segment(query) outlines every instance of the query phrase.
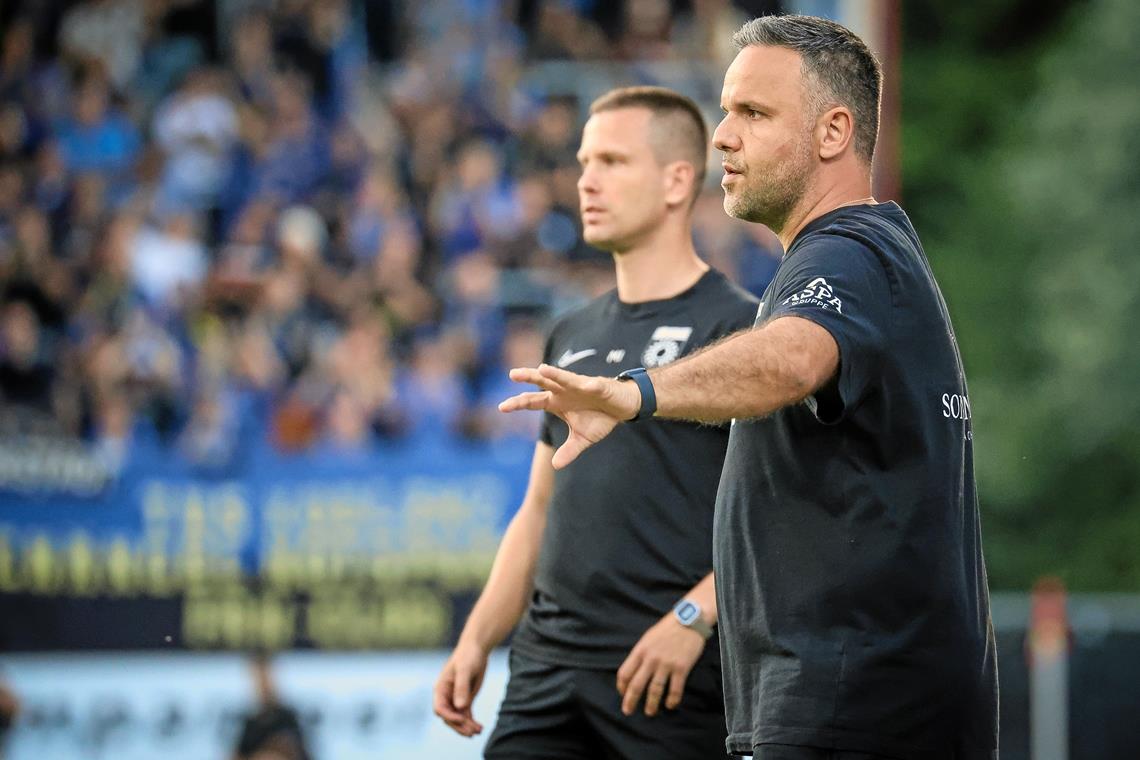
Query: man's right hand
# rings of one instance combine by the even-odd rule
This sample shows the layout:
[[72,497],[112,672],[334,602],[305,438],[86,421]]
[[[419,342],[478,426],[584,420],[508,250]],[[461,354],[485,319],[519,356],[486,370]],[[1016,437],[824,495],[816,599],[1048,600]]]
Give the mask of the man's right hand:
[[472,717],[472,704],[483,682],[488,661],[488,653],[476,645],[466,644],[461,641],[445,664],[434,687],[433,706],[435,714],[459,734],[468,737],[481,733],[484,727]]
[[637,414],[641,404],[641,393],[636,384],[609,378],[579,375],[553,366],[543,364],[536,368],[513,368],[508,375],[513,382],[536,385],[543,390],[520,393],[505,400],[499,404],[500,411],[540,410],[552,413],[566,422],[569,428],[568,438],[555,453],[551,461],[554,469],[560,469],[571,463],[583,451],[605,437],[620,423],[631,419]]

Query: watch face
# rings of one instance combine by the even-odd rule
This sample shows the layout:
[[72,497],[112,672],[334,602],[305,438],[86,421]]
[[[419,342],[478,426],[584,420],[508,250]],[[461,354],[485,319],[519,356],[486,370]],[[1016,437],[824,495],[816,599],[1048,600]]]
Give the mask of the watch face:
[[698,606],[692,602],[688,601],[683,601],[676,606],[675,613],[677,617],[683,624],[688,625],[692,623],[700,614],[700,610]]

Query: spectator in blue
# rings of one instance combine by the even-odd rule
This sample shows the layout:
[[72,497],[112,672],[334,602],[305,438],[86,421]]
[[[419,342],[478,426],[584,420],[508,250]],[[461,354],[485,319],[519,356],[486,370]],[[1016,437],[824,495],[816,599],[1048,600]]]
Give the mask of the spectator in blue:
[[517,386],[508,378],[509,369],[518,366],[535,366],[543,358],[545,339],[543,332],[530,319],[515,319],[508,325],[499,360],[481,376],[478,397],[472,409],[468,432],[474,437],[494,442],[505,441],[532,443],[538,436],[543,415],[538,412],[529,412],[525,414],[505,415],[498,410],[498,403],[515,391]]
[[417,222],[408,200],[391,173],[377,166],[370,170],[361,183],[347,221],[348,227],[348,243],[354,258],[361,261],[370,261],[378,255],[387,236],[401,232],[418,237],[419,233]]
[[272,85],[273,105],[269,118],[269,133],[264,155],[255,167],[254,193],[259,196],[270,196],[278,199],[283,204],[290,204],[306,200],[321,181],[328,170],[329,157],[326,131],[313,111],[310,102],[310,84],[296,72],[278,75]]
[[416,342],[410,364],[398,372],[396,383],[397,402],[405,418],[410,434],[419,439],[445,439],[454,435],[462,421],[468,398],[460,370],[461,352],[455,350],[454,336],[440,335],[425,335]]
[[504,178],[501,155],[497,146],[482,140],[470,141],[459,149],[453,174],[444,173],[433,197],[432,225],[440,241],[446,261],[451,261],[482,247],[490,234],[502,221],[510,222],[515,206],[511,182]]
[[500,271],[492,257],[483,251],[477,251],[466,256],[453,264],[447,272],[443,286],[444,304],[443,324],[465,346],[466,370],[468,375],[477,379],[490,368],[497,365],[505,332],[506,318],[499,299]]
[[107,182],[109,194],[113,206],[124,200],[133,189],[133,170],[141,149],[140,135],[132,123],[122,114],[111,106],[108,86],[102,77],[90,73],[81,79],[75,94],[73,114],[56,126],[55,133],[66,168],[73,174],[88,172],[101,175]]

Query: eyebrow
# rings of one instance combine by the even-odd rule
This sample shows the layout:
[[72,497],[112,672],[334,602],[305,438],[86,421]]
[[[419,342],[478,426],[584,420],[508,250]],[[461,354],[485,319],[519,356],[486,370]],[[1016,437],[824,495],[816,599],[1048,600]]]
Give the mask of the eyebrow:
[[[773,113],[773,108],[767,104],[747,98],[743,98],[730,103],[735,109],[741,109],[754,110],[767,113]],[[722,98],[720,106],[723,111],[729,110],[725,103],[725,100]]]
[[[594,154],[597,158],[628,158],[629,154],[628,152],[610,148],[595,151]],[[579,163],[583,163],[587,155],[580,151],[576,154],[576,158]]]

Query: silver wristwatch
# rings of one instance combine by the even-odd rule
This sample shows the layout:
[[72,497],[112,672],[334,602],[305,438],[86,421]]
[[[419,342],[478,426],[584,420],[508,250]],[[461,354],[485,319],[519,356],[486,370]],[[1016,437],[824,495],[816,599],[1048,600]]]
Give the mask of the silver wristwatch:
[[673,615],[682,625],[698,633],[706,640],[712,636],[713,632],[712,626],[704,620],[701,614],[702,610],[699,604],[691,599],[686,598],[679,601],[673,608]]

